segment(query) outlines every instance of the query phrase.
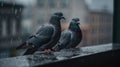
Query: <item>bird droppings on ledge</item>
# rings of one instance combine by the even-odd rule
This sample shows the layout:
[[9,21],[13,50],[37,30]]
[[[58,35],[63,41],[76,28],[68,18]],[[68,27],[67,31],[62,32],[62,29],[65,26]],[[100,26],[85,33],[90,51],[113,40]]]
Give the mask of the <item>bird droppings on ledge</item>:
[[101,45],[86,47],[71,49],[65,49],[58,52],[54,52],[49,54],[45,54],[41,52],[39,52],[39,51],[32,55],[18,56],[17,57],[5,58],[0,59],[0,67],[27,67],[31,66],[42,65],[47,63],[56,62],[60,62],[58,61],[74,58],[84,56],[93,54],[106,51],[111,50],[112,50],[112,44],[108,44],[104,45]]

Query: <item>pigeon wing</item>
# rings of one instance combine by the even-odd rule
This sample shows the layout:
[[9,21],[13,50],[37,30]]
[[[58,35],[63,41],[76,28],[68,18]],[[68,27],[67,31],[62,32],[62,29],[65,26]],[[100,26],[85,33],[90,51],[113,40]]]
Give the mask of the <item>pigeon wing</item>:
[[55,45],[56,46],[52,48],[55,50],[59,50],[63,49],[68,45],[69,45],[70,40],[71,42],[71,32],[67,30],[66,30],[62,32],[61,35],[59,42]]
[[[39,32],[35,34],[35,37],[34,38],[29,40],[28,42],[34,43],[32,44],[36,46],[29,48],[28,48],[26,52],[23,54],[26,55],[31,54],[38,50],[39,47],[49,42],[52,38],[52,36],[54,32],[54,27],[52,26],[42,26],[39,30]],[[35,40],[35,38],[36,38],[36,39]]]
[[[22,49],[22,48],[24,49],[24,48],[30,48],[31,45],[33,45],[33,46],[39,46],[45,44],[45,43],[49,42],[50,39],[51,39],[54,32],[54,27],[50,25],[45,26],[45,25],[41,26],[36,34],[32,35],[32,37],[29,38],[28,40],[26,41],[26,43],[22,44],[21,45],[17,47],[17,50],[19,48],[19,49]],[[28,43],[28,44],[27,44]]]

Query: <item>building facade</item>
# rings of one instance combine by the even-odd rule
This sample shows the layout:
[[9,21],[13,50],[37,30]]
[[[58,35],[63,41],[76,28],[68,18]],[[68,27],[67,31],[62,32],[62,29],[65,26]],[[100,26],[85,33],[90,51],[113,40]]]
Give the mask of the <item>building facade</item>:
[[89,24],[89,26],[87,30],[85,31],[89,31],[87,33],[87,38],[84,38],[87,40],[85,40],[87,45],[96,45],[101,44],[112,43],[112,35],[113,31],[112,33],[113,29],[112,31],[113,25],[113,0],[92,0],[94,1],[90,4],[87,4],[87,8],[88,14],[86,18],[87,24]]
[[112,41],[112,34],[113,20],[113,15],[111,13],[105,12],[93,12],[93,11],[89,13],[88,16],[88,22],[90,25],[89,33],[88,36],[89,34],[88,39],[88,44],[93,45],[98,44],[111,43]]
[[22,35],[21,31],[22,25],[21,27],[22,13],[23,6],[21,5],[13,4],[4,2],[0,2],[1,6],[0,4],[0,51],[9,50],[16,47],[18,45],[19,45],[21,41],[20,40],[22,39],[20,39]]

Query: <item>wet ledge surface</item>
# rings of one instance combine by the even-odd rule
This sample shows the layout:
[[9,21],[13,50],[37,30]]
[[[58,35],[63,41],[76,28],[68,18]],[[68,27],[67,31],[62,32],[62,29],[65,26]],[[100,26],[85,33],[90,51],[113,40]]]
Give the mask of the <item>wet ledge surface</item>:
[[72,49],[65,49],[58,52],[50,53],[52,54],[45,54],[41,52],[39,52],[39,51],[32,55],[20,56],[8,58],[4,58],[0,59],[0,67],[27,67],[31,66],[44,65],[50,63],[58,62],[61,61],[69,59],[71,59],[79,57],[86,56],[98,53],[112,50],[112,43],[108,44],[104,44],[102,45],[90,46],[84,47]]

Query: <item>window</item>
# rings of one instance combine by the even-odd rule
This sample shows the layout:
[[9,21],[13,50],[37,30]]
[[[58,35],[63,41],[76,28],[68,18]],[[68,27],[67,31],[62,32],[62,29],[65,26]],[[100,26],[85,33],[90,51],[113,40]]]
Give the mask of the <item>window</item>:
[[91,30],[91,33],[94,34],[96,33],[96,28],[94,26]]
[[7,34],[7,24],[5,20],[2,22],[2,36],[6,36]]
[[93,14],[90,19],[92,20],[90,20],[92,24],[93,23],[95,22],[95,16]]
[[104,20],[103,15],[102,14],[100,17],[100,20],[99,20],[102,24]]
[[12,23],[12,29],[11,27],[12,35],[15,36],[16,34],[16,30],[17,32],[16,28],[16,24],[15,19]]

